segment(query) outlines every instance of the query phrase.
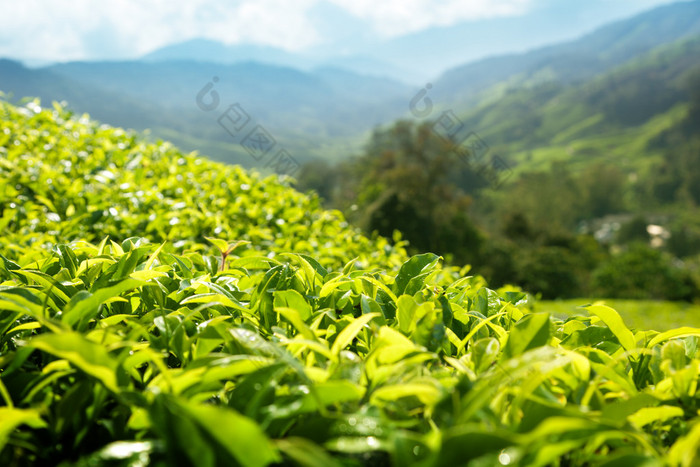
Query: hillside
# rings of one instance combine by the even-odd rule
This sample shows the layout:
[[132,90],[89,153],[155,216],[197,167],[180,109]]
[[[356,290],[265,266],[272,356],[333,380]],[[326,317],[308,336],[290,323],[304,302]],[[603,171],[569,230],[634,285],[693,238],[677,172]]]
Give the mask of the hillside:
[[449,99],[451,105],[461,108],[472,106],[483,98],[483,94],[498,96],[506,89],[537,85],[554,81],[564,84],[582,82],[645,54],[660,46],[685,39],[700,34],[700,1],[681,2],[659,7],[639,15],[604,26],[573,41],[536,49],[530,52],[491,57],[447,71],[434,83],[435,95],[440,99]]
[[0,58],[0,92],[11,95],[15,101],[21,98],[30,97],[36,97],[47,103],[54,101],[65,101],[70,102],[73,109],[79,109],[84,112],[90,111],[94,118],[104,121],[116,126],[136,128],[146,128],[150,125],[165,126],[175,126],[175,119],[169,119],[167,114],[158,111],[158,107],[143,100],[126,96],[119,92],[109,91],[99,87],[86,84],[79,85],[70,79],[45,69],[30,69],[15,61]]
[[317,198],[298,193],[276,176],[262,178],[259,174],[183,153],[169,144],[150,144],[135,134],[97,124],[83,117],[78,120],[59,106],[41,108],[36,100],[18,108],[0,100],[1,131],[0,136],[0,229],[3,233],[0,253],[10,259],[22,259],[24,248],[80,240],[98,243],[107,237],[120,243],[132,237],[147,237],[152,242],[172,241],[178,248],[197,247],[208,236],[250,242],[249,254],[292,251],[322,256],[324,266],[339,268],[354,259],[368,267],[379,264],[397,266],[406,258],[401,246],[392,247],[382,238],[370,240],[348,225],[338,211],[323,211]]
[[663,150],[653,143],[659,134],[672,128],[680,122],[687,111],[693,89],[692,77],[700,68],[700,35],[659,47],[607,72],[579,82],[567,84],[556,79],[535,86],[510,88],[502,97],[488,101],[478,108],[461,114],[460,118],[468,128],[478,128],[480,135],[488,141],[493,150],[509,160],[519,172],[545,168],[548,164],[557,160],[580,166],[603,159],[629,170],[641,169]]
[[686,327],[660,332],[629,329],[616,311],[600,303],[587,306],[584,314],[561,319],[546,311],[534,312],[531,300],[515,286],[490,291],[480,277],[440,265],[440,258],[431,252],[407,258],[402,248],[360,236],[338,213],[320,210],[317,199],[299,194],[277,180],[181,153],[167,143],[147,144],[137,135],[73,116],[58,106],[42,110],[36,101],[19,108],[0,101],[0,405],[0,465],[181,465],[187,467],[297,465],[302,467],[384,465],[642,465],[688,466],[697,463],[700,433],[695,382],[698,378],[700,329]]
[[302,69],[306,63],[303,56],[268,46],[250,45],[227,46],[219,42],[205,39],[193,39],[184,42],[168,45],[153,51],[143,56],[142,60],[148,62],[163,62],[182,61],[206,63],[215,63],[231,65],[241,62],[254,62],[276,66],[282,66]]
[[[140,130],[150,129],[154,138],[169,139],[185,150],[197,150],[220,161],[251,167],[262,167],[216,121],[226,107],[236,102],[298,161],[320,160],[339,161],[359,152],[375,126],[409,116],[408,105],[420,88],[396,80],[372,76],[371,69],[396,68],[390,57],[400,55],[419,63],[422,74],[439,73],[429,58],[431,54],[460,56],[455,50],[462,42],[448,39],[454,34],[478,34],[463,24],[446,31],[411,35],[375,47],[380,57],[349,56],[346,61],[326,50],[327,59],[309,64],[296,55],[264,47],[226,46],[212,41],[196,40],[162,49],[140,60],[113,62],[75,62],[30,69],[6,60],[0,62],[0,90],[17,98],[36,95],[46,102],[65,100],[76,112],[86,112],[105,123]],[[581,85],[666,45],[700,34],[700,1],[671,4],[601,28],[575,40],[522,53],[495,56],[457,67],[429,81],[433,84],[430,97],[437,107],[467,114],[502,97],[506,107],[514,91],[533,106],[542,102],[543,96],[527,92],[536,88],[551,94],[551,86]],[[526,133],[539,122],[530,120],[517,134],[509,127],[491,129],[488,119],[482,123],[478,117],[471,122],[475,131],[488,133],[494,143]],[[196,95],[215,77],[220,79],[212,89],[219,93],[221,104],[215,112],[201,111],[195,104]],[[431,37],[444,46],[439,52],[427,46]],[[362,70],[354,72],[343,70],[344,63],[355,63]],[[573,111],[563,119],[569,122],[580,117]],[[502,114],[494,109],[491,119],[500,122]],[[352,38],[357,26],[347,25]],[[550,128],[540,130],[547,138]],[[495,23],[509,25],[505,19]],[[370,39],[356,37],[357,42]],[[492,49],[484,45],[483,53]]]
[[[301,51],[291,51],[275,47],[242,43],[227,44],[204,38],[192,39],[158,48],[142,57],[146,61],[193,61],[228,64],[245,61],[251,61],[306,70],[331,66],[363,75],[380,76],[419,87],[450,69],[491,57],[518,54],[577,39],[607,24],[639,14],[658,2],[646,0],[627,2],[604,0],[591,0],[584,2],[549,2],[524,8],[517,14],[511,14],[520,7],[505,11],[490,7],[477,19],[460,20],[459,8],[438,26],[422,28],[396,36],[383,34],[365,17],[350,13],[338,4],[323,2],[314,5],[309,19],[313,29],[326,39]],[[620,45],[613,45],[619,36],[630,43],[638,41],[654,42],[658,38],[645,32],[652,22],[636,29],[637,37],[618,30],[599,41],[600,47],[615,48]],[[662,22],[673,22],[672,27],[661,25],[663,42],[679,38],[674,28],[682,30],[685,26],[680,19],[662,9],[654,12]],[[441,9],[432,7],[432,12],[423,12],[426,17],[440,13]],[[481,8],[475,4],[474,10]],[[682,15],[681,9],[675,10]]]
[[[362,76],[338,69],[326,68],[311,72],[252,62],[228,65],[189,61],[165,62],[80,62],[56,65],[38,69],[28,69],[15,62],[5,60],[0,63],[0,89],[17,99],[26,96],[39,96],[45,102],[66,100],[75,111],[88,113],[105,122],[138,130],[150,129],[155,137],[167,138],[186,150],[198,150],[221,161],[251,167],[257,164],[240,146],[238,141],[217,124],[217,120],[231,104],[239,103],[254,123],[262,125],[280,145],[301,162],[317,157],[336,157],[353,152],[360,146],[365,134],[375,125],[388,120],[402,112],[411,93],[409,87],[387,79]],[[197,95],[215,76],[218,80],[214,89],[221,98],[216,111],[203,111],[196,104]]]
[[[699,120],[700,34],[663,45],[593,77],[572,82],[557,79],[527,86],[504,84],[498,93],[484,97],[480,105],[465,111],[452,107],[463,126],[452,142],[442,137],[439,117],[445,105],[429,94],[435,106],[430,116],[413,122],[401,121],[377,129],[359,157],[334,167],[320,162],[306,166],[299,177],[301,188],[317,190],[329,205],[344,210],[346,216],[369,232],[376,230],[387,236],[397,228],[411,244],[411,252],[433,251],[456,263],[471,263],[492,284],[517,283],[546,298],[593,296],[697,301],[700,258],[699,190],[700,136]],[[648,229],[663,231],[664,238],[651,239]],[[472,146],[476,140],[471,132],[477,132],[485,150]]]

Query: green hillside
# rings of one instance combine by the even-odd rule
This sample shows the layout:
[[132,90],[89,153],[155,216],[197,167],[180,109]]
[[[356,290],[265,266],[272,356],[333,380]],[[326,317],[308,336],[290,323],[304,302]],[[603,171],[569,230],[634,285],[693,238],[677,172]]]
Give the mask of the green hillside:
[[[172,141],[184,150],[205,153],[217,160],[250,168],[260,166],[263,161],[252,158],[241,146],[242,139],[258,124],[265,128],[279,145],[301,162],[311,159],[339,159],[358,150],[366,133],[375,125],[393,118],[402,113],[412,92],[410,87],[387,79],[354,74],[343,70],[327,69],[300,71],[292,68],[249,62],[227,65],[194,61],[144,62],[77,62],[32,69],[10,60],[0,58],[0,89],[15,103],[28,96],[40,98],[43,102],[64,101],[75,111],[88,113],[94,118],[112,125],[141,131],[149,130],[154,137]],[[217,121],[232,104],[239,104],[251,120],[238,135],[223,129]],[[207,85],[213,83],[219,100],[215,109],[203,110],[196,103],[197,94]]]
[[[217,160],[250,168],[261,165],[241,149],[239,142],[216,123],[229,104],[240,103],[256,124],[260,124],[299,161],[340,161],[360,152],[373,127],[408,115],[408,104],[419,89],[390,79],[373,76],[379,69],[361,73],[326,67],[304,71],[293,68],[287,59],[269,60],[271,49],[252,49],[228,63],[226,48],[212,41],[194,41],[186,54],[162,60],[71,62],[35,68],[26,67],[17,62],[0,58],[0,90],[11,95],[14,102],[28,96],[41,98],[43,102],[67,101],[70,108],[112,125],[142,131],[150,128],[155,138],[167,139],[187,151],[197,150]],[[495,145],[504,139],[524,144],[549,138],[596,114],[598,109],[576,101],[575,108],[538,109],[561,91],[584,83],[660,48],[700,35],[700,1],[673,3],[603,27],[573,41],[540,48],[526,53],[493,57],[460,66],[432,78],[431,98],[437,107],[450,108],[463,115],[489,100],[504,98],[500,102],[469,119],[470,129],[488,135]],[[211,82],[221,101],[216,111],[202,111],[195,103],[197,93]],[[425,55],[423,39],[416,35],[413,42],[382,54],[415,57]],[[651,103],[667,100],[675,95],[650,93]],[[622,105],[618,109],[628,115],[636,113],[636,108]],[[374,66],[382,70],[391,65],[370,60]],[[421,60],[422,74],[432,72]],[[333,57],[340,66],[349,59]],[[446,50],[429,54],[442,57]],[[444,36],[439,42],[455,41]]]
[[460,116],[466,127],[476,129],[495,151],[512,161],[519,172],[542,168],[543,163],[564,159],[575,164],[583,160],[594,161],[603,158],[628,169],[639,164],[643,166],[648,156],[658,155],[659,151],[650,144],[659,134],[671,128],[683,119],[685,108],[691,99],[692,77],[700,62],[700,35],[693,38],[661,47],[603,74],[576,84],[566,84],[559,81],[552,81],[534,86],[512,86],[504,95]]
[[150,144],[135,134],[95,123],[84,117],[77,118],[58,106],[42,109],[36,101],[25,107],[16,107],[0,101],[0,114],[3,124],[0,134],[0,210],[3,214],[0,226],[3,236],[0,253],[11,259],[22,258],[23,248],[79,240],[99,243],[105,236],[119,243],[131,237],[147,237],[153,242],[168,241],[180,248],[188,248],[203,243],[206,235],[250,242],[250,253],[264,251],[272,255],[286,251],[319,255],[324,266],[338,268],[355,258],[363,265],[399,266],[407,257],[401,246],[392,247],[382,238],[370,240],[348,225],[340,212],[322,210],[318,199],[292,191],[284,179],[272,176],[263,179],[259,174],[182,153],[168,143]]
[[337,213],[321,210],[318,199],[297,193],[280,180],[183,154],[167,143],[148,144],[137,135],[101,125],[57,107],[41,109],[36,101],[19,108],[4,102],[0,104],[0,455],[0,465],[240,466],[483,465],[695,465],[700,459],[700,429],[697,392],[700,328],[683,327],[662,332],[629,329],[614,309],[595,303],[582,314],[564,319],[548,312],[547,303],[535,309],[526,294],[513,287],[490,291],[480,277],[440,265],[440,257],[427,253],[408,258],[402,247],[362,236]]
[[[516,283],[546,299],[597,296],[616,298],[698,301],[700,286],[700,133],[700,36],[694,36],[655,48],[605,72],[573,82],[561,79],[529,84],[504,82],[494,85],[478,107],[467,111],[453,103],[460,131],[450,139],[441,134],[443,103],[422,121],[402,121],[377,129],[358,158],[333,166],[323,163],[309,164],[299,173],[300,188],[316,190],[329,205],[343,210],[348,218],[368,231],[390,236],[394,229],[401,230],[411,252],[434,251],[456,264],[470,263],[493,285]],[[662,232],[664,238],[652,239],[647,228]],[[626,269],[615,276],[615,285],[609,285],[617,267]],[[483,145],[474,147],[476,132]]]
[[696,0],[664,5],[633,17],[611,23],[572,41],[541,48],[525,53],[491,57],[455,68],[443,74],[435,83],[435,93],[440,99],[448,101],[455,107],[473,106],[481,101],[485,95],[501,97],[507,89],[533,86],[550,80],[567,84],[582,83],[669,44],[689,39],[700,34],[700,2]]

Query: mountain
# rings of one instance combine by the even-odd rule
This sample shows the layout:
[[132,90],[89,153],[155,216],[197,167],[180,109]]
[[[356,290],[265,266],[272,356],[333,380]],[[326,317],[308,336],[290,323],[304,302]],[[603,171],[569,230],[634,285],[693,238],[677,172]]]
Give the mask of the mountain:
[[[589,125],[584,132],[582,126],[576,134],[599,134],[603,132],[641,124],[688,98],[685,88],[690,75],[700,64],[700,35],[662,46],[597,76],[576,82],[552,81],[528,87],[512,88],[506,91],[503,97],[486,103],[463,114],[469,123],[486,128],[497,122],[498,130],[486,130],[491,137],[499,141],[531,145],[548,143],[551,136],[596,115],[602,115],[606,118],[601,124]],[[507,124],[538,130],[517,135],[506,129]],[[556,109],[557,115],[548,115]]]
[[607,0],[589,0],[585,2],[566,2],[559,0],[543,0],[523,14],[484,16],[476,19],[432,27],[394,37],[378,29],[369,19],[354,15],[342,8],[329,2],[319,2],[309,10],[309,21],[313,29],[324,41],[298,52],[292,52],[273,47],[244,44],[225,45],[219,42],[202,38],[169,45],[154,51],[144,57],[147,61],[190,60],[229,64],[251,61],[309,70],[320,67],[342,68],[355,73],[386,77],[409,84],[422,85],[451,68],[486,58],[506,54],[522,53],[549,45],[575,39],[605,24],[630,16],[646,9],[658,0],[637,0],[633,2],[614,2]]
[[143,61],[152,62],[175,61],[189,61],[226,64],[232,64],[251,61],[266,64],[306,69],[312,67],[315,63],[309,58],[299,54],[268,46],[248,44],[225,45],[217,41],[205,39],[193,39],[180,43],[172,44],[156,50],[142,57]]
[[99,86],[86,83],[78,83],[68,77],[63,76],[48,69],[30,69],[18,62],[0,58],[0,90],[10,95],[11,100],[17,100],[26,97],[39,97],[44,105],[48,105],[53,101],[65,101],[69,103],[72,110],[80,113],[89,112],[95,118],[112,125],[140,129],[144,129],[155,126],[163,127],[174,126],[177,121],[161,111],[158,105],[114,90],[105,89]]
[[290,52],[274,47],[249,44],[226,45],[216,41],[205,39],[193,39],[180,43],[169,45],[154,51],[142,57],[141,61],[152,63],[158,63],[174,61],[185,61],[231,65],[252,62],[279,67],[292,68],[304,71],[311,72],[316,69],[333,68],[341,69],[351,73],[373,77],[381,77],[408,83],[413,75],[409,68],[403,68],[393,64],[391,60],[385,60],[374,57],[370,54],[345,54],[336,52],[316,50],[305,54]]
[[[210,41],[196,40],[154,52],[144,60],[113,62],[75,62],[30,69],[10,61],[0,62],[0,90],[19,96],[40,96],[45,103],[65,99],[76,112],[86,112],[106,123],[142,130],[150,128],[154,137],[172,140],[186,150],[197,150],[219,160],[253,167],[257,163],[239,145],[242,135],[231,136],[216,120],[232,105],[238,103],[250,118],[251,125],[260,124],[270,136],[302,162],[311,159],[337,160],[357,152],[374,126],[409,116],[408,107],[418,88],[398,81],[350,71],[344,65],[372,67],[373,60],[357,56],[345,63],[341,57],[353,51],[344,49],[329,59],[334,65],[322,66],[315,62],[310,70],[271,63],[299,59],[298,55],[266,47],[226,46]],[[564,134],[576,135],[602,128],[625,128],[659,112],[664,112],[680,101],[683,96],[655,78],[665,72],[657,69],[649,82],[631,88],[648,92],[651,98],[625,92],[626,81],[603,83],[597,93],[589,94],[586,86],[605,74],[700,33],[700,1],[686,3],[671,4],[601,28],[578,39],[529,52],[493,57],[452,69],[433,81],[430,96],[437,109],[452,109],[495,146],[509,154],[544,145]],[[425,32],[397,41],[383,41],[376,46],[377,57],[412,47],[417,55],[430,53],[429,42],[418,46],[436,32]],[[196,101],[200,91],[208,100],[214,90],[221,100],[214,111],[201,110]],[[348,21],[346,35],[358,34],[359,23]],[[372,39],[372,34],[358,35],[358,44]],[[313,61],[330,51],[316,50]],[[252,57],[272,62],[240,61]],[[655,92],[651,82],[659,85],[664,92]],[[657,52],[661,64],[667,52]],[[384,68],[397,65],[386,59]],[[394,49],[382,48],[392,42]],[[344,21],[343,13],[336,20]],[[697,58],[688,52],[691,61]]]
[[295,132],[305,137],[350,136],[394,117],[410,95],[411,89],[388,79],[362,76],[342,70],[329,69],[307,72],[291,68],[250,62],[227,65],[186,61],[156,63],[132,62],[90,62],[55,65],[46,70],[78,83],[101,88],[146,101],[154,102],[168,109],[187,115],[204,113],[194,104],[196,95],[208,83],[218,79],[212,89],[222,97],[222,105],[238,102],[259,120],[277,131]]
[[700,74],[700,34],[657,48],[609,71],[582,81],[571,82],[553,81],[526,87],[515,87],[505,91],[501,97],[487,101],[480,106],[457,113],[465,128],[476,132],[488,145],[491,155],[497,154],[518,174],[536,171],[548,171],[555,161],[565,162],[570,171],[578,171],[599,162],[617,167],[635,179],[654,180],[655,167],[675,154],[694,150],[690,147],[700,134],[697,127],[688,126],[693,111],[692,102],[700,102],[696,96]]
[[574,41],[542,48],[526,53],[492,57],[452,69],[442,75],[434,84],[434,95],[463,107],[471,106],[487,92],[498,95],[502,90],[554,81],[569,82],[583,81],[641,55],[659,46],[700,34],[700,1],[677,3],[656,8],[631,18],[604,26]]
[[[362,76],[341,69],[327,68],[307,72],[291,68],[250,62],[227,65],[193,61],[133,62],[74,62],[30,70],[16,62],[5,60],[0,63],[0,89],[19,98],[25,96],[38,96],[46,104],[53,100],[66,101],[74,111],[89,113],[103,122],[141,130],[151,129],[153,136],[171,140],[187,150],[196,150],[222,161],[253,167],[256,163],[239,144],[244,135],[231,135],[217,123],[217,119],[232,105],[238,103],[251,120],[246,133],[258,123],[282,146],[301,162],[313,158],[337,158],[357,151],[371,128],[400,114],[413,91],[403,84],[384,78]],[[204,111],[197,106],[197,96],[210,83],[221,101],[215,111]]]

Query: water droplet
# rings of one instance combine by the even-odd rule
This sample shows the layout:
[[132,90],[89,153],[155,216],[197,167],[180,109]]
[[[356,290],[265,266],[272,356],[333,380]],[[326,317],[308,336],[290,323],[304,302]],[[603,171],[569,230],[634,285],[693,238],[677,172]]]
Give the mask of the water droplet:
[[421,449],[419,445],[415,445],[412,451],[415,456],[419,456]]
[[507,453],[503,452],[499,455],[498,459],[501,465],[509,465],[511,461],[511,458]]
[[348,420],[348,424],[351,426],[355,426],[357,423],[357,419],[353,417],[350,417]]

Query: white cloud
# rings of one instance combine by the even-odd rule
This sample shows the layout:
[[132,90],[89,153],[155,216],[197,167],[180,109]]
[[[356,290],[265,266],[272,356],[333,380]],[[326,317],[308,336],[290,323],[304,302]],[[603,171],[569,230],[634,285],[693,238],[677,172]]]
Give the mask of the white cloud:
[[[315,7],[324,3],[332,4],[358,19],[370,29],[385,37],[393,37],[435,26],[445,26],[463,21],[525,14],[536,7],[568,0],[234,0],[0,0],[0,56],[25,59],[66,60],[118,58],[135,58],[165,45],[199,37],[217,40],[227,43],[251,43],[275,46],[291,50],[302,50],[315,45],[334,43],[332,23],[320,24],[311,19]],[[617,4],[639,2],[646,4],[664,3],[671,0],[614,0]],[[315,27],[323,31],[331,36],[322,37]]]
[[388,37],[397,36],[417,31],[433,26],[447,26],[463,21],[524,14],[532,5],[534,0],[445,0],[437,2],[433,0],[384,0],[380,2],[373,0],[329,0],[335,4],[342,7],[351,13],[370,22],[378,33]]
[[[109,56],[135,57],[167,44],[198,37],[214,39],[228,43],[245,42],[272,45],[289,49],[302,49],[320,40],[306,17],[306,11],[318,0],[244,0],[233,2],[206,0],[175,1],[171,0],[113,0],[106,2],[91,0],[0,0],[0,56],[37,59],[71,60],[97,58],[105,58]],[[108,51],[100,57],[99,50]]]

